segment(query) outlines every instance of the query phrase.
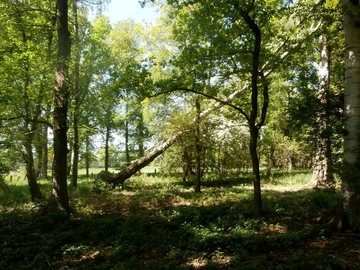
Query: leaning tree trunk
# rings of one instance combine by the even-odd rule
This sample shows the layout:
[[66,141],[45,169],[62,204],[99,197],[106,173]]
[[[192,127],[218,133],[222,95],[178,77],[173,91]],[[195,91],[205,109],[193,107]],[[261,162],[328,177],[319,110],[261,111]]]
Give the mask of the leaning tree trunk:
[[171,138],[161,145],[155,148],[144,156],[138,159],[131,164],[126,168],[120,172],[116,174],[111,175],[111,177],[107,177],[106,179],[102,179],[101,175],[109,175],[107,174],[99,173],[98,178],[99,178],[104,181],[114,185],[121,184],[127,179],[140,170],[152,162],[155,158],[159,156],[163,153],[176,141],[184,134],[184,131],[179,131],[178,133],[171,137]]
[[312,178],[309,184],[309,186],[331,188],[334,184],[331,150],[331,135],[329,123],[328,97],[330,89],[330,48],[327,41],[327,39],[324,35],[321,39],[321,47],[322,45],[319,67],[319,86],[318,97],[319,107],[316,113],[318,126],[316,146],[316,151],[314,161]]
[[67,121],[69,92],[69,88],[68,62],[70,58],[71,46],[70,33],[68,29],[68,0],[57,0],[56,9],[57,28],[58,40],[58,51],[55,78],[55,86],[53,92],[54,103],[53,118],[53,149],[54,153],[52,175],[52,187],[51,196],[53,203],[70,213],[70,210],[67,183],[67,128],[68,130]]
[[360,231],[360,139],[360,23],[360,18],[359,1],[342,0],[343,10],[343,22],[345,33],[345,105],[345,119],[344,142],[344,163],[342,179],[341,196],[341,202],[338,213],[338,225],[344,230],[350,228],[356,231]]

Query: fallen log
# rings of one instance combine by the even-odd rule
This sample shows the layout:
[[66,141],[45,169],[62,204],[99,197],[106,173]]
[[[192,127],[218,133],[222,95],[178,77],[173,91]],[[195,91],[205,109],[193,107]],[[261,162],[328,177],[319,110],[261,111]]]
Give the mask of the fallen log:
[[170,146],[184,134],[187,132],[185,131],[179,131],[164,143],[161,145],[155,148],[144,156],[136,160],[131,164],[120,172],[115,174],[105,171],[101,171],[96,178],[108,184],[111,184],[114,189],[116,186],[121,184],[123,188],[124,181],[129,178],[134,174],[151,163],[157,157],[164,153]]

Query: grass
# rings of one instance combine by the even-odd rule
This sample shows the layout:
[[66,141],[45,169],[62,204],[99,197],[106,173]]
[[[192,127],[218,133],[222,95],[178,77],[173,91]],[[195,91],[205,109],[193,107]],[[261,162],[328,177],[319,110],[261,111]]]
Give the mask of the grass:
[[[276,172],[271,179],[263,181],[263,201],[264,217],[260,219],[253,219],[252,192],[249,175],[243,175],[236,179],[205,181],[201,193],[195,193],[191,183],[184,183],[175,178],[150,177],[144,174],[125,181],[125,190],[103,190],[100,194],[92,192],[93,179],[80,178],[78,188],[69,188],[70,202],[76,211],[71,217],[61,213],[45,213],[42,203],[29,203],[26,182],[20,181],[10,183],[11,194],[0,191],[0,269],[263,269],[360,269],[360,244],[347,236],[330,234],[316,221],[318,217],[331,215],[338,196],[336,192],[325,190],[304,190],[300,188],[310,179],[311,175],[305,172],[286,173]],[[40,181],[44,194],[49,191],[48,181]]]

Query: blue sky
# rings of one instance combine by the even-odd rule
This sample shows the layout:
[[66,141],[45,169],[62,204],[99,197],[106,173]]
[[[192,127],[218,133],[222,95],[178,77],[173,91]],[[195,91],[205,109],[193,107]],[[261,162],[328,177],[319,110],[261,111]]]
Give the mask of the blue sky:
[[138,22],[140,22],[144,20],[154,22],[156,15],[156,9],[148,5],[143,8],[142,9],[138,1],[139,0],[111,0],[111,3],[104,9],[103,14],[110,18],[111,23],[113,24],[121,20],[131,18]]

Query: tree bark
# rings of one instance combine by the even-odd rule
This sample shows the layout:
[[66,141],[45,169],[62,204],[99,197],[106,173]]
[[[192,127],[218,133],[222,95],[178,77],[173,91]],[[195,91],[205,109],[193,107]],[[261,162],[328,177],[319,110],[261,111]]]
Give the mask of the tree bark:
[[[24,144],[25,152],[23,153],[26,166],[26,175],[30,192],[31,201],[35,201],[39,199],[42,199],[43,197],[38,184],[37,182],[35,170],[34,166],[34,162],[32,144],[32,139],[30,138],[26,138],[24,142]],[[32,137],[32,133],[25,136]]]
[[344,149],[344,163],[342,179],[341,194],[341,201],[337,218],[339,227],[344,230],[349,229],[356,231],[360,230],[360,148],[360,57],[360,18],[359,1],[342,0],[343,10],[343,22],[345,34],[345,112]]
[[78,117],[74,115],[73,120],[73,133],[74,131],[73,138],[72,146],[71,161],[71,186],[73,187],[77,187],[78,173],[79,153],[79,136],[78,121]]
[[331,133],[329,125],[329,120],[328,97],[330,89],[330,48],[326,36],[321,36],[321,54],[319,64],[319,86],[318,97],[319,107],[316,113],[318,128],[316,142],[316,150],[314,161],[313,174],[310,183],[311,186],[329,188],[334,186],[334,182],[331,149]]
[[75,187],[77,186],[78,174],[79,152],[79,112],[81,104],[80,103],[80,60],[79,37],[78,15],[77,6],[77,0],[72,1],[74,17],[74,36],[76,44],[75,49],[75,53],[74,76],[74,81],[73,96],[74,100],[73,113],[73,140],[72,144],[71,165],[71,186]]
[[106,127],[105,142],[105,154],[104,163],[105,171],[108,172],[109,168],[109,148],[110,132],[110,127],[108,126]]
[[197,114],[196,119],[195,138],[195,146],[196,156],[195,160],[196,164],[195,186],[195,192],[200,193],[201,191],[201,147],[202,149],[201,145],[200,136],[201,138],[200,129],[200,116],[201,112],[200,103],[198,99],[197,99],[195,104],[196,106],[196,110]]
[[186,178],[188,175],[195,176],[195,173],[192,168],[192,162],[191,157],[186,146],[183,146],[182,161],[182,166],[183,170],[182,181],[185,182],[186,182]]
[[[125,150],[126,166],[129,166],[130,164],[130,157],[129,140],[129,121],[127,118],[125,121]],[[129,111],[129,105],[127,101],[126,103],[126,115],[128,115]]]
[[90,161],[90,154],[91,156],[90,149],[90,137],[87,133],[86,137],[85,154],[85,165],[86,173],[86,177],[89,178]]
[[62,208],[67,212],[71,211],[69,203],[67,184],[67,128],[68,130],[67,122],[69,91],[69,84],[68,65],[71,49],[71,45],[70,34],[68,28],[68,0],[57,0],[56,9],[57,28],[58,40],[58,51],[55,78],[55,86],[53,92],[54,101],[53,122],[53,143],[54,153],[52,175],[52,186],[51,197],[54,204]]
[[250,140],[249,149],[252,162],[252,175],[254,191],[254,215],[257,219],[261,216],[262,212],[262,207],[261,186],[260,175],[259,160],[257,152],[257,143],[259,130],[254,126],[250,126]]
[[143,115],[142,108],[141,111],[139,113],[139,121],[137,127],[137,133],[138,139],[137,137],[138,145],[138,156],[140,159],[143,155],[144,157],[144,148],[145,132],[145,128],[143,120]]
[[42,152],[41,160],[41,164],[39,173],[39,177],[43,179],[47,179],[48,175],[47,176],[48,164],[48,128],[45,124],[42,128],[42,146],[41,144],[42,149],[41,154]]

